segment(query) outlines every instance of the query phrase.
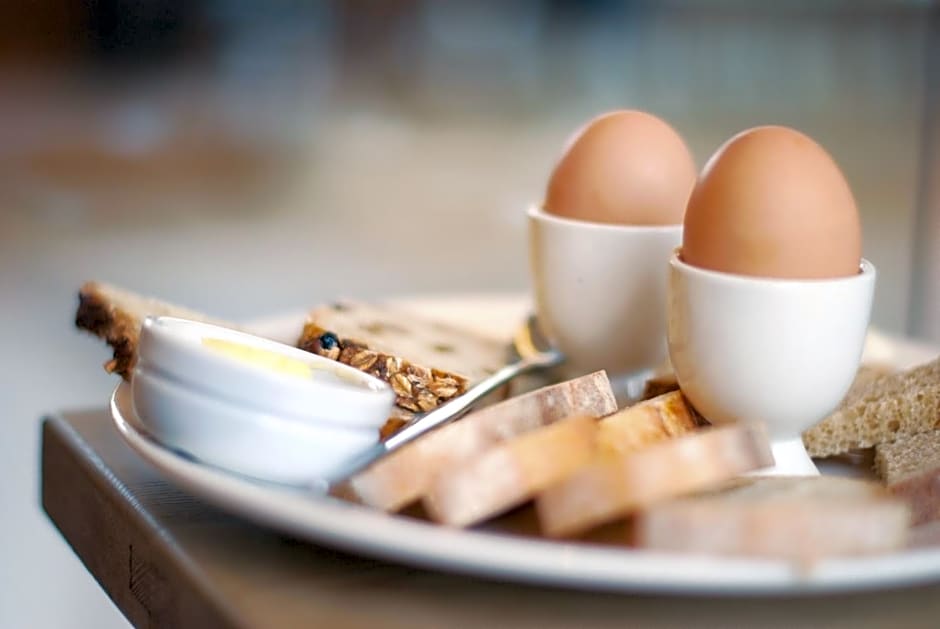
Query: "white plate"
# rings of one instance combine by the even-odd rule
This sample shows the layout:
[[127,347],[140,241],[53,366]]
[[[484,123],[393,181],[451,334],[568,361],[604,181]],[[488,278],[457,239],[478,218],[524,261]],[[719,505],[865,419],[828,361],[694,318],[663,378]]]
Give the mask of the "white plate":
[[[670,554],[566,542],[556,542],[483,531],[450,529],[405,517],[389,515],[341,501],[235,476],[175,454],[151,440],[133,410],[129,387],[122,383],[114,392],[111,408],[117,430],[130,446],[177,485],[213,505],[303,539],[357,554],[416,566],[498,579],[575,588],[679,594],[760,594],[783,595],[885,588],[940,581],[940,547],[912,550],[876,557],[829,560],[806,566],[781,561]],[[454,299],[425,302],[437,315],[456,321],[485,322],[486,331],[495,335],[507,331],[526,308],[520,299]],[[877,361],[906,366],[936,357],[935,349],[909,342],[895,344],[888,336],[873,335]],[[298,317],[282,317],[254,327],[259,331],[286,336],[299,327]],[[486,316],[474,316],[485,310]]]

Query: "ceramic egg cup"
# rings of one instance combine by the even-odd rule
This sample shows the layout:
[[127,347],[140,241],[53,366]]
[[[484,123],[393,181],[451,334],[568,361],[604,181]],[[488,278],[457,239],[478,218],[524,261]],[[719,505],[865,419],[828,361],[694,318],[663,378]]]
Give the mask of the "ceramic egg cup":
[[532,205],[528,211],[530,257],[536,313],[544,332],[566,356],[562,376],[573,377],[605,368],[611,377],[631,374],[663,365],[667,353],[665,340],[667,263],[673,251],[681,243],[682,225],[632,226],[597,223],[558,217]]
[[757,278],[701,269],[682,262],[677,249],[670,260],[667,333],[670,356],[680,387],[696,409],[712,423],[721,424],[742,421],[759,421],[766,425],[777,465],[760,473],[793,476],[819,474],[802,444],[801,433],[835,409],[854,380],[863,351],[872,304],[876,273],[874,266],[863,259],[858,275],[843,278],[804,280]]
[[[388,418],[395,396],[388,385],[362,371],[290,346],[218,326],[169,317],[147,317],[141,331],[138,360],[131,383],[134,410],[147,429],[161,443],[208,463],[234,472],[272,482],[304,485],[317,478],[326,476],[377,442],[380,428]],[[303,363],[311,368],[311,377],[286,374],[205,347],[204,338],[220,339]]]

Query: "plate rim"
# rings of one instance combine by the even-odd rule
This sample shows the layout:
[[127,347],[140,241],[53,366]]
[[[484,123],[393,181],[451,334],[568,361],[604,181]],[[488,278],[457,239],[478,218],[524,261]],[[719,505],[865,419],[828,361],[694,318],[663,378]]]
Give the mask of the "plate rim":
[[130,385],[122,380],[112,394],[110,406],[113,422],[122,440],[174,484],[214,506],[301,539],[351,553],[415,567],[515,583],[571,589],[671,595],[774,596],[852,592],[919,585],[940,580],[940,549],[911,549],[886,555],[825,560],[808,567],[781,560],[724,557],[668,553],[573,542],[547,541],[485,531],[452,529],[293,489],[237,476],[182,457],[157,443],[143,431],[130,403]]

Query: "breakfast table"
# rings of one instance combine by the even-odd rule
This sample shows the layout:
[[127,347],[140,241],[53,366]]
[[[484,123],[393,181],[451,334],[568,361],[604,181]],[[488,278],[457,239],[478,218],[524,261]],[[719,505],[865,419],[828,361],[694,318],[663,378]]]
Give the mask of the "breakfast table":
[[42,508],[97,582],[132,624],[149,627],[515,627],[720,627],[743,626],[780,627],[936,627],[940,613],[940,585],[810,596],[679,596],[593,592],[534,586],[437,572],[352,555],[279,534],[219,510],[176,488],[121,440],[107,409],[50,414],[42,421],[41,492]]

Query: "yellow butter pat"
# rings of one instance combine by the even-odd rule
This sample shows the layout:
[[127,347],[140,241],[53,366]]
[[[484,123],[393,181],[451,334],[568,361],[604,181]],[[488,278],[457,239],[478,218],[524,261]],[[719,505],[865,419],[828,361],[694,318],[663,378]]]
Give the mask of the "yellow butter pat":
[[249,363],[280,373],[303,378],[310,378],[314,375],[312,367],[303,361],[268,350],[219,338],[206,337],[202,339],[203,345],[215,351],[244,362]]

